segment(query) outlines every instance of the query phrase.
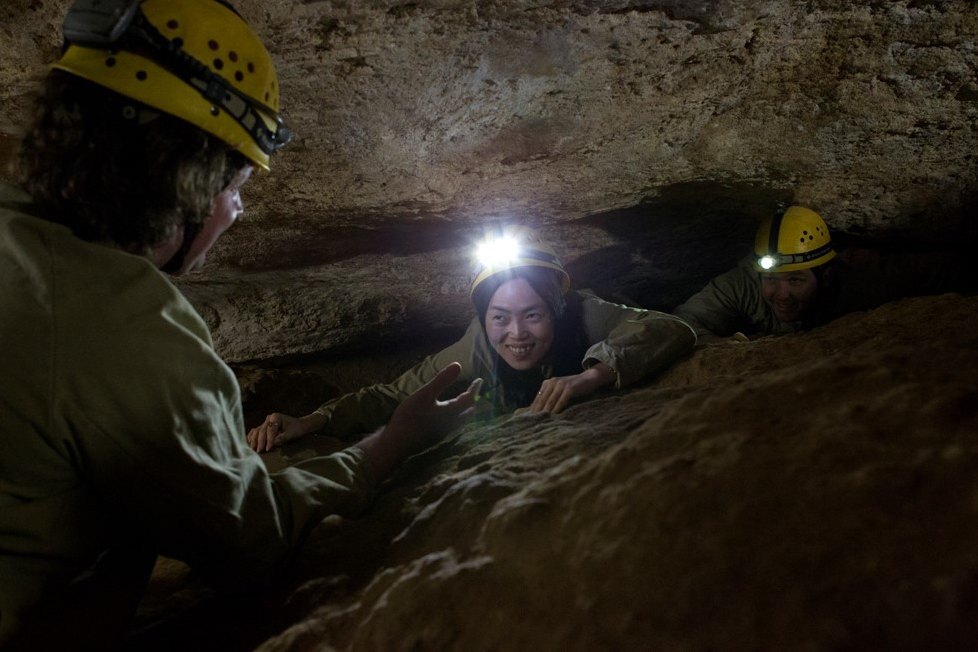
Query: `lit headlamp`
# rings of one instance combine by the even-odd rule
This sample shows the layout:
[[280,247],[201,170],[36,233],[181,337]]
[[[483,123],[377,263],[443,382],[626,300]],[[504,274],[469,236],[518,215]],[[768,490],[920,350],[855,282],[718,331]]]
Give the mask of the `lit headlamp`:
[[569,291],[570,279],[552,247],[541,239],[531,228],[521,227],[508,227],[486,238],[476,245],[474,252],[475,269],[471,292],[484,281],[498,273],[514,268],[525,267],[539,267],[552,270],[558,274],[564,292]]
[[804,264],[824,256],[832,251],[831,245],[827,244],[810,251],[793,254],[766,254],[758,257],[755,262],[758,268],[764,271],[775,270],[785,265]]
[[777,263],[777,259],[773,256],[769,255],[765,255],[760,257],[757,261],[757,265],[763,270],[769,270],[774,267]]
[[487,239],[477,245],[475,253],[477,264],[481,267],[503,268],[511,265],[520,256],[520,245],[515,239],[509,236],[503,236],[496,238]]

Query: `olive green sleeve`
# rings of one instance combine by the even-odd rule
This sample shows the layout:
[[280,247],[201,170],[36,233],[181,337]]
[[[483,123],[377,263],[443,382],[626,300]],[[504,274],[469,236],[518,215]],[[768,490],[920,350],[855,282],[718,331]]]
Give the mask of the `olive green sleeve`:
[[582,306],[584,323],[589,341],[593,343],[585,355],[582,365],[588,368],[600,362],[609,365],[617,373],[616,388],[624,387],[663,370],[691,351],[696,342],[696,336],[691,327],[679,318],[664,313],[633,308],[604,301],[593,295],[586,294]]
[[[51,432],[73,434],[62,446],[72,454],[92,491],[104,501],[106,512],[126,515],[126,527],[140,530],[166,556],[183,560],[222,585],[263,578],[276,571],[307,532],[328,515],[356,516],[370,501],[375,482],[362,460],[362,452],[355,448],[312,460],[277,474],[269,474],[261,458],[245,445],[239,386],[232,372],[213,351],[205,323],[156,271],[133,270],[131,260],[119,275],[119,288],[99,288],[118,297],[116,303],[100,300],[99,320],[64,319],[54,346],[54,414],[60,415]],[[89,308],[83,296],[86,278],[76,271],[71,281],[65,280],[73,265],[59,277],[64,292],[56,297],[60,315],[72,317]]]
[[781,330],[761,297],[757,274],[750,266],[749,261],[742,261],[738,266],[714,278],[701,290],[675,309],[673,313],[691,325],[699,336],[711,334],[722,337],[730,336],[739,331],[748,332],[759,330],[770,332]]
[[462,366],[458,384],[471,382],[482,373],[476,352],[482,333],[477,321],[473,320],[462,338],[447,348],[426,358],[390,383],[372,385],[334,399],[317,408],[315,412],[326,418],[326,424],[322,430],[323,434],[343,439],[369,433],[387,422],[401,401],[428,382],[451,362],[459,362]]
[[104,550],[145,548],[188,563],[220,585],[235,585],[268,578],[281,568],[306,533],[328,514],[354,516],[368,505],[375,483],[358,447],[312,460],[278,474],[269,474],[260,456],[246,447],[238,381],[214,351],[206,324],[173,286],[147,259],[75,238],[66,227],[0,208],[0,304],[8,308],[0,327],[7,367],[0,377],[0,550],[0,641],[12,636],[21,619],[80,574],[86,573]]

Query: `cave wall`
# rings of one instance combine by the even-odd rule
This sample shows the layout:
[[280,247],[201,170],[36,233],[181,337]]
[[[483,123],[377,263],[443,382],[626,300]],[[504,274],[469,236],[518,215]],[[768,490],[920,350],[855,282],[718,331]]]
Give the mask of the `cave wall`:
[[[978,141],[978,9],[975,2],[906,0],[887,2],[700,0],[538,2],[534,1],[332,2],[240,0],[238,8],[265,38],[277,64],[288,118],[296,140],[275,158],[272,174],[257,175],[244,194],[250,212],[218,243],[208,266],[179,283],[213,328],[217,347],[228,360],[239,362],[365,349],[378,339],[394,343],[459,330],[468,319],[466,245],[489,220],[520,220],[542,227],[571,267],[576,285],[646,306],[667,310],[746,252],[755,223],[782,201],[796,201],[815,207],[839,233],[933,241],[973,233]],[[23,127],[29,95],[58,49],[58,28],[67,0],[11,0],[1,16],[0,154],[9,160]]]
[[[277,64],[295,141],[244,192],[250,211],[219,244],[205,268],[177,282],[212,326],[220,353],[234,363],[289,365],[280,373],[242,377],[245,398],[315,400],[394,371],[380,354],[453,337],[469,319],[467,244],[489,220],[521,219],[538,226],[561,252],[576,285],[646,306],[668,309],[746,252],[757,220],[785,200],[810,204],[843,236],[941,243],[975,233],[978,6],[969,1],[865,1],[433,2],[240,0],[238,7],[266,38]],[[648,387],[579,404],[563,414],[474,424],[403,466],[361,520],[329,519],[313,531],[290,573],[268,591],[218,598],[183,569],[157,574],[137,621],[147,627],[131,649],[645,649],[975,649],[978,569],[973,543],[978,526],[975,299],[946,296],[909,300],[838,320],[809,334],[705,346]],[[58,25],[68,0],[7,0],[0,16],[0,158],[12,161],[31,93],[58,49]],[[328,380],[295,364],[311,355],[351,356],[353,369]],[[272,468],[343,445],[318,437],[265,457]]]
[[[129,649],[141,652],[179,649],[282,650],[973,650],[978,644],[978,473],[978,297],[942,296],[907,299],[846,317],[806,333],[741,342],[726,341],[702,347],[650,384],[582,402],[557,415],[512,416],[469,425],[437,446],[407,461],[381,490],[373,506],[359,519],[329,518],[311,532],[290,569],[272,586],[240,595],[216,596],[180,565],[163,559],[136,621],[145,627]],[[312,437],[263,456],[275,468],[344,446],[328,437]]]

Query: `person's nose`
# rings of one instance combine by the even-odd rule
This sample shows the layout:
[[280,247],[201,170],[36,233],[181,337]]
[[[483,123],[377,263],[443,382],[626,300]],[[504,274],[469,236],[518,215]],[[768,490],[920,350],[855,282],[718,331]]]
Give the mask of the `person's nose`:
[[508,326],[508,335],[513,339],[522,339],[526,331],[522,320],[517,318],[513,318]]
[[774,295],[775,299],[786,299],[790,297],[790,287],[786,281],[778,281]]
[[244,212],[244,207],[243,203],[241,199],[240,192],[236,190],[233,194],[231,201],[232,212],[235,219],[239,218]]

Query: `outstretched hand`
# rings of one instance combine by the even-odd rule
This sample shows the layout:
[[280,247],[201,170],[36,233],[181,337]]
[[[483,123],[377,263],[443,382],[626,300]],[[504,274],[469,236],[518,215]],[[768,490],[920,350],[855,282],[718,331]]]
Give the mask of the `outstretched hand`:
[[482,378],[474,380],[464,392],[449,400],[444,401],[438,400],[438,396],[456,380],[461,372],[461,365],[456,362],[450,364],[425,385],[403,400],[385,427],[360,442],[357,446],[364,451],[367,462],[378,480],[383,479],[405,458],[437,442],[454,429],[461,425],[473,414],[475,401],[482,383]]

